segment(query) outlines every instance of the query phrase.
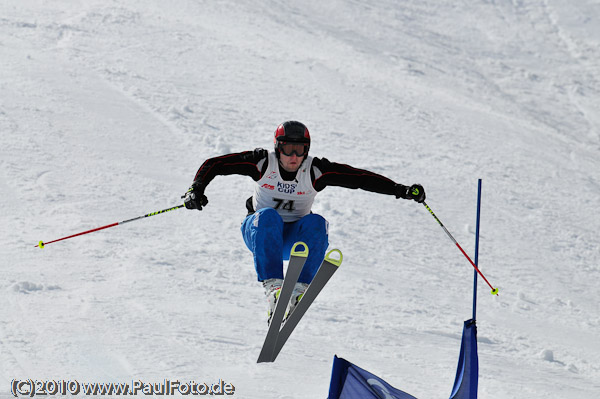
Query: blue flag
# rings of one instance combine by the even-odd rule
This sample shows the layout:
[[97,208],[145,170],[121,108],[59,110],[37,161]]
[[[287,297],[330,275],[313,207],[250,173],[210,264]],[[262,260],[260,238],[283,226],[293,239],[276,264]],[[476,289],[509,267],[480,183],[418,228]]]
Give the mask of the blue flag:
[[328,399],[417,399],[408,394],[393,387],[380,378],[342,358],[334,357],[333,368]]
[[478,381],[478,357],[477,348],[476,325],[475,320],[471,319],[464,322],[463,333],[459,358],[454,386],[451,394],[450,399],[477,399]]

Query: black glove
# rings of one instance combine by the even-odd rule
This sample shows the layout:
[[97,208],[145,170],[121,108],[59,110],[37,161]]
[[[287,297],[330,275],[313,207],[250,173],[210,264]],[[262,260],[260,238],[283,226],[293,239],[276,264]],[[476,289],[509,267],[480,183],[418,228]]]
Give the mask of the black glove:
[[410,186],[405,186],[401,184],[397,184],[395,187],[395,192],[396,198],[402,198],[411,200],[414,200],[419,203],[423,203],[425,201],[426,197],[424,188],[419,184],[414,184]]
[[204,191],[205,187],[201,184],[197,183],[193,183],[189,189],[182,197],[184,200],[184,204],[187,209],[193,209],[202,210],[203,207],[207,205],[208,201],[207,197],[204,195]]

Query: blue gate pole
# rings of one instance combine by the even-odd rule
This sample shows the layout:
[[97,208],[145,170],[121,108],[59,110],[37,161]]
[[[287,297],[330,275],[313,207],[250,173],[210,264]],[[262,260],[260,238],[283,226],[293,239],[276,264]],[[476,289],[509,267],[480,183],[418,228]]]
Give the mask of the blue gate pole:
[[[476,226],[475,257],[474,263],[478,268],[479,239],[480,231],[480,217],[481,201],[482,179],[478,179],[478,192],[477,207]],[[474,273],[473,298],[473,314],[472,319],[476,321],[476,314],[477,292],[477,270]]]

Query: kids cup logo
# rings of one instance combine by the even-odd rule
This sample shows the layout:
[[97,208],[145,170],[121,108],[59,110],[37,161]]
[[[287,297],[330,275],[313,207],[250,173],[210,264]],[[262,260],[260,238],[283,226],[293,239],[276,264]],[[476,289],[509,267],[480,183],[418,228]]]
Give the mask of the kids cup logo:
[[277,185],[277,191],[283,193],[289,194],[293,194],[296,190],[297,184],[291,183],[286,183],[278,182]]

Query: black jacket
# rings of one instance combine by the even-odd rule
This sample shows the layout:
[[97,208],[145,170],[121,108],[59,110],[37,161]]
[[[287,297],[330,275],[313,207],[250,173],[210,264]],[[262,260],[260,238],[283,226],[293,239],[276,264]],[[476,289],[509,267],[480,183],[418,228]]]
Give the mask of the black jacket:
[[[401,197],[406,190],[406,186],[396,183],[392,180],[376,173],[361,169],[358,169],[348,165],[331,162],[325,158],[312,158],[311,172],[311,178],[313,186],[318,193],[328,186],[338,186],[353,189],[358,189]],[[258,165],[260,161],[268,157],[268,151],[264,149],[256,149],[251,151],[229,154],[209,159],[204,162],[195,175],[194,184],[204,188],[218,175],[230,175],[234,174],[250,176],[255,181],[260,180],[267,168],[267,161],[259,170]],[[281,175],[284,180],[293,180],[296,173],[289,173],[280,168]],[[253,212],[250,201],[249,212]]]

